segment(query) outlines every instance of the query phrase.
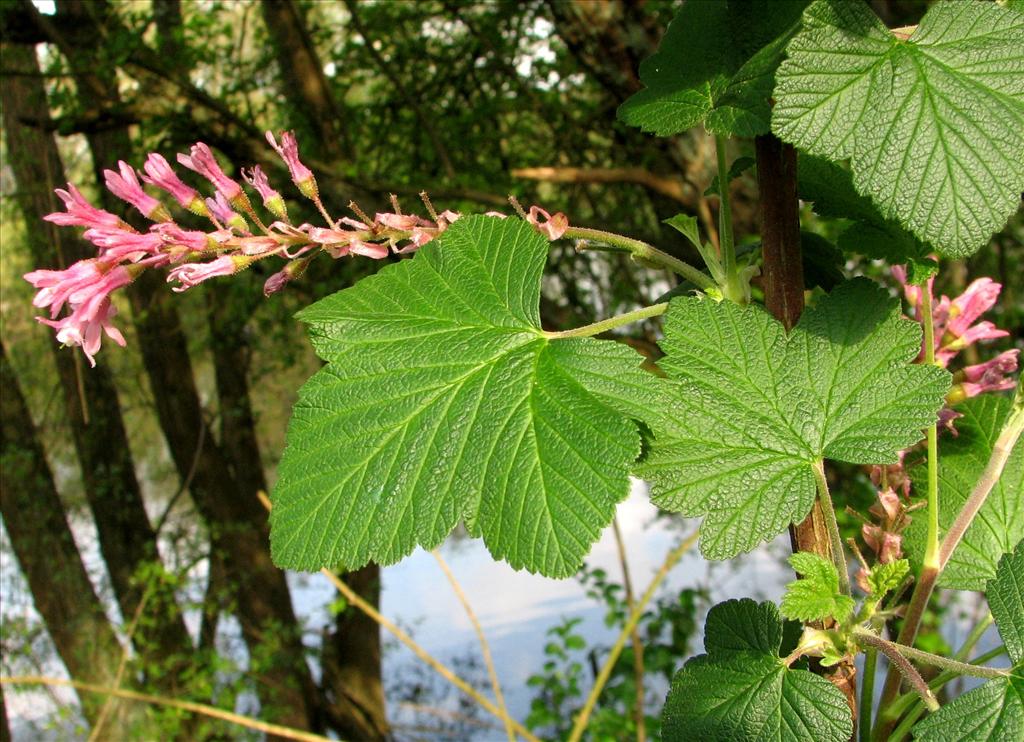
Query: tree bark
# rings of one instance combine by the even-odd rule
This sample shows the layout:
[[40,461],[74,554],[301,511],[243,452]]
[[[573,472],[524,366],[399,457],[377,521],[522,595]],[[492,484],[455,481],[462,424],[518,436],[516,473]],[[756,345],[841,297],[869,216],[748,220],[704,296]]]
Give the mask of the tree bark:
[[[114,593],[125,622],[130,622],[146,592],[146,615],[139,622],[133,639],[143,665],[159,689],[174,693],[177,674],[185,667],[192,645],[173,591],[173,584],[162,568],[155,534],[147,515],[135,471],[113,378],[105,366],[87,370],[81,356],[52,344],[63,393],[65,416],[71,429],[87,497],[97,530],[100,549],[110,577]],[[40,128],[26,125],[25,121],[43,122],[49,119],[49,110],[33,47],[2,44],[5,69],[26,74],[8,77],[0,88],[8,158],[18,185],[17,198],[26,226],[26,241],[37,267],[61,269],[96,252],[65,229],[41,220],[43,215],[63,209],[52,190],[64,186],[64,170],[53,136]],[[137,580],[145,569],[145,582]]]
[[[0,464],[0,511],[15,554],[32,592],[34,603],[66,668],[73,678],[102,685],[112,685],[122,654],[122,649],[82,562],[34,425],[2,343],[0,343]],[[107,728],[126,730],[131,716],[125,704],[113,699]],[[85,694],[81,697],[83,713],[90,724],[97,719],[103,700]]]

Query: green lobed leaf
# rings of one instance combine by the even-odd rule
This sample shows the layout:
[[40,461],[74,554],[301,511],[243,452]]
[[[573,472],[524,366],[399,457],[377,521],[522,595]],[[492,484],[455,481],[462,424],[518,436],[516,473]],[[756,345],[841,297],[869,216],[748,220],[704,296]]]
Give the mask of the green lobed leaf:
[[1013,664],[1013,673],[1010,677],[993,679],[957,698],[920,722],[913,729],[914,739],[929,742],[971,742],[987,740],[1019,740],[1024,738],[1024,540],[1000,559],[994,578],[989,581],[986,592],[995,621]]
[[798,191],[801,199],[812,202],[815,212],[824,217],[848,219],[853,222],[838,235],[837,247],[844,252],[884,259],[892,263],[902,263],[911,260],[921,260],[934,250],[894,221],[885,219],[868,197],[860,195],[854,187],[850,171],[834,162],[801,153],[798,158]]
[[705,631],[706,654],[690,659],[674,677],[663,712],[663,739],[667,742],[698,740],[728,740],[732,742],[770,739],[782,742],[838,742],[849,738],[853,729],[852,717],[842,693],[830,682],[806,670],[788,668],[778,654],[783,634],[782,622],[775,605],[746,599],[718,604],[709,611]]
[[620,119],[645,131],[664,136],[681,132],[702,123],[710,131],[724,135],[751,136],[768,133],[770,121],[770,101],[776,68],[781,60],[785,44],[794,32],[801,12],[809,0],[721,0],[717,2],[685,2],[669,26],[657,52],[641,64],[640,77],[646,87],[620,106],[618,114]]
[[[1024,536],[1024,447],[1018,444],[1009,456],[1000,479],[992,490],[941,574],[938,584],[943,587],[980,592],[995,574],[998,560]],[[989,461],[993,448],[1012,405],[1012,397],[1006,395],[986,394],[968,400],[956,408],[964,416],[956,420],[958,436],[940,436],[938,477],[940,538],[955,520]],[[916,565],[920,564],[924,554],[927,525],[923,515],[914,518],[904,537],[906,551]],[[926,492],[927,472],[925,465],[912,469],[911,474],[916,492]]]
[[271,511],[271,553],[280,567],[309,570],[326,566],[354,569],[370,561],[393,564],[419,545],[429,549],[440,544],[461,518],[475,535],[481,535],[492,554],[516,567],[558,577],[574,573],[628,491],[628,469],[641,450],[636,419],[649,421],[664,381],[639,369],[641,357],[623,344],[586,338],[551,339],[541,332],[539,314],[540,280],[548,249],[547,241],[521,220],[471,216],[460,220],[417,254],[303,310],[317,353],[329,363],[302,387],[289,427]]
[[871,596],[876,599],[880,599],[900,585],[910,570],[909,560],[904,559],[898,559],[892,562],[880,563],[873,566],[867,576],[867,581]]
[[839,587],[839,576],[835,565],[821,556],[807,552],[797,552],[789,558],[790,564],[802,578],[788,584],[781,602],[781,614],[787,618],[803,621],[817,621],[832,617],[840,624],[847,620],[855,607],[853,599],[841,593]]
[[990,2],[935,2],[907,41],[894,37],[865,3],[842,0],[817,0],[804,11],[802,28],[787,45],[787,59],[777,69],[772,129],[781,138],[811,154],[838,160],[849,158],[856,190],[871,197],[886,218],[898,220],[919,238],[948,256],[961,257],[974,253],[1017,210],[1024,185],[1024,16]]
[[902,318],[898,300],[866,278],[847,281],[806,312],[790,334],[762,308],[698,298],[673,298],[665,321],[664,358],[658,363],[670,377],[681,382],[679,395],[671,401],[670,416],[637,472],[652,483],[653,501],[662,508],[689,516],[705,516],[701,529],[701,550],[708,558],[725,559],[751,549],[806,517],[817,493],[814,469],[824,458],[860,464],[896,462],[898,452],[922,439],[922,429],[934,421],[951,380],[948,371],[911,363],[920,350],[921,326]]

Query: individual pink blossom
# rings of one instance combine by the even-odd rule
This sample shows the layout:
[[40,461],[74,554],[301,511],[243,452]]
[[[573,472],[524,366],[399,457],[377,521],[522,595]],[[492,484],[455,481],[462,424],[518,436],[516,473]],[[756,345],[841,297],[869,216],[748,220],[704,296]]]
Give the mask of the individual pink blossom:
[[212,261],[204,263],[187,263],[170,270],[166,282],[178,281],[181,286],[174,287],[172,291],[179,292],[184,291],[214,277],[230,275],[249,265],[252,259],[235,256],[225,255]]
[[104,169],[105,183],[107,187],[114,195],[132,205],[147,218],[159,221],[170,221],[170,216],[159,201],[145,193],[133,168],[122,160],[118,162],[120,173]]
[[185,184],[177,175],[163,156],[157,153],[150,153],[144,165],[145,175],[142,176],[142,180],[167,192],[183,207],[201,216],[206,216],[206,206],[196,190]]
[[250,232],[248,224],[242,215],[236,212],[223,194],[218,190],[214,197],[205,199],[206,205],[211,215],[223,224],[236,229],[241,232],[246,233]]
[[83,226],[93,228],[103,227],[114,228],[126,226],[121,218],[111,213],[93,206],[72,183],[68,183],[68,190],[56,189],[55,193],[63,200],[67,212],[56,212],[46,215],[43,219],[62,226]]
[[174,246],[182,246],[194,251],[202,251],[215,248],[227,238],[232,235],[225,230],[222,239],[218,241],[217,237],[218,233],[209,234],[196,230],[185,230],[175,223],[164,223],[154,226],[154,230],[160,235],[165,245]]
[[218,193],[223,194],[224,198],[232,202],[244,195],[241,185],[226,175],[219,165],[213,153],[207,145],[200,142],[191,147],[189,155],[178,154],[177,159],[179,163],[204,177],[214,185]]
[[293,132],[282,132],[280,146],[277,142],[272,132],[266,131],[266,140],[284,161],[289,169],[292,180],[304,195],[312,199],[318,198],[318,191],[314,175],[300,160],[297,142]]
[[318,228],[314,227],[309,229],[309,238],[314,242],[321,245],[335,258],[340,258],[352,253],[378,259],[386,257],[389,253],[388,246],[365,241],[366,232]]
[[283,269],[272,275],[268,278],[264,285],[264,295],[268,296],[281,290],[291,281],[300,276],[304,273],[313,256],[296,260],[291,260]]
[[99,247],[99,255],[104,261],[112,264],[126,260],[130,262],[136,262],[146,257],[155,255],[161,251],[166,243],[159,232],[140,233],[123,229],[93,228],[85,231],[84,237],[91,242]]
[[255,165],[248,173],[243,168],[242,176],[249,184],[255,188],[260,195],[265,207],[280,219],[287,220],[287,212],[285,203],[280,193],[271,187],[268,178],[259,165]]
[[410,231],[417,227],[433,227],[433,223],[415,215],[409,215],[390,213],[377,213],[374,218],[375,222],[390,229],[402,231]]
[[110,321],[118,312],[107,296],[100,299],[83,307],[60,321],[55,321],[37,318],[41,322],[56,329],[56,339],[64,345],[81,347],[92,368],[96,365],[94,356],[100,350],[102,337],[104,333],[123,348],[126,344],[124,336]]
[[985,277],[974,280],[962,294],[954,299],[949,310],[949,317],[946,327],[946,334],[956,337],[964,335],[976,320],[995,305],[1001,290],[1001,285]]
[[357,239],[350,242],[348,248],[351,253],[375,259],[381,259],[385,258],[390,254],[387,246],[383,244],[362,241]]
[[550,240],[560,239],[568,228],[569,224],[568,219],[565,214],[559,212],[552,216],[549,212],[537,206],[532,206],[529,211],[526,218],[528,222],[534,226]]
[[1015,388],[1015,380],[1007,376],[1018,370],[1019,349],[1013,349],[1004,352],[986,362],[966,367],[954,375],[954,385],[947,397],[947,404],[955,404],[963,400],[983,393],[1009,390]]

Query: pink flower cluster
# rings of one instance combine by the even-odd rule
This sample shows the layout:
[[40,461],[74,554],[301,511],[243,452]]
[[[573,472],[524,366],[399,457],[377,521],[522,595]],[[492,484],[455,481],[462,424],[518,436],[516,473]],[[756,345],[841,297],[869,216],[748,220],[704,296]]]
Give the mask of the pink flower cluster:
[[[935,300],[933,293],[933,278],[927,281],[926,288],[931,297],[935,360],[937,364],[945,368],[964,349],[979,341],[1005,337],[1010,333],[997,328],[991,321],[977,321],[996,304],[1002,285],[986,277],[974,280],[962,294],[952,299],[944,295]],[[947,404],[952,405],[985,392],[1014,389],[1015,382],[1009,375],[1017,371],[1020,350],[1011,348],[986,362],[966,367],[954,373],[954,384],[947,397]],[[904,294],[911,308],[912,318],[923,323],[923,287],[907,283],[907,272],[902,266],[893,267],[893,275],[902,286]],[[947,408],[941,415],[943,424],[949,427],[958,414]],[[923,347],[918,361],[923,361],[926,352]]]
[[[64,270],[36,270],[23,277],[39,290],[32,303],[49,310],[49,317],[38,320],[55,328],[60,342],[81,347],[92,366],[104,333],[123,347],[124,337],[111,322],[117,311],[110,299],[112,292],[129,284],[145,269],[168,269],[167,282],[176,282],[175,291],[183,291],[213,277],[231,275],[262,259],[277,258],[287,262],[263,284],[267,297],[301,275],[314,257],[324,253],[336,259],[352,255],[378,259],[413,252],[445,231],[461,215],[448,210],[436,215],[429,200],[423,197],[430,219],[402,213],[393,197],[394,212],[376,213],[372,219],[352,204],[356,218],[332,218],[322,203],[314,174],[302,163],[294,134],[285,131],[278,140],[268,131],[267,142],[280,155],[300,193],[313,201],[325,224],[291,223],[285,201],[259,166],[241,172],[242,180],[253,189],[274,219],[267,226],[256,212],[242,184],[225,173],[211,149],[201,142],[192,146],[188,154],[178,154],[177,162],[212,184],[214,195],[206,198],[182,180],[163,156],[150,152],[145,163],[141,181],[166,193],[181,207],[210,222],[210,229],[188,229],[178,224],[162,202],[144,190],[138,173],[122,160],[117,171],[104,170],[106,188],[152,222],[146,231],[137,230],[118,216],[93,206],[74,185],[56,191],[67,209],[43,218],[62,226],[85,226],[84,237],[97,247],[97,256],[77,263]],[[550,240],[559,239],[569,226],[564,213],[551,214],[535,206],[521,215]],[[68,315],[57,319],[66,306]]]
[[[923,323],[923,291],[927,290],[931,299],[935,362],[946,369],[963,349],[979,341],[1001,338],[1009,334],[988,321],[979,321],[982,315],[993,307],[1001,291],[1001,285],[988,278],[974,280],[961,295],[953,299],[943,295],[936,300],[933,295],[933,280],[929,279],[925,287],[907,283],[907,273],[903,267],[897,266],[891,271],[901,286],[913,319]],[[911,521],[909,513],[910,480],[904,467],[904,459],[909,451],[902,451],[898,465],[872,467],[871,480],[878,487],[877,500],[868,511],[874,520],[864,522],[861,529],[862,538],[879,563],[889,563],[902,557],[902,534]],[[1010,390],[1016,383],[1009,375],[1017,371],[1019,350],[1013,349],[1001,353],[988,361],[962,368],[954,373],[954,383],[946,399],[946,406],[939,412],[939,425],[957,434],[953,422],[960,415],[951,406],[966,399],[987,392]],[[866,569],[861,569],[857,575],[858,581],[867,592]],[[926,350],[923,346],[917,362],[924,362]]]

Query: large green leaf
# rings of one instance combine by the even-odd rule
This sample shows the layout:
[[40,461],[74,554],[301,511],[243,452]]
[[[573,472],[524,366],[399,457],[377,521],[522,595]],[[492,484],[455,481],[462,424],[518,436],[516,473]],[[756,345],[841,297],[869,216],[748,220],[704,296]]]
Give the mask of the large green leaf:
[[701,531],[701,549],[708,558],[724,559],[749,550],[804,518],[811,509],[817,488],[813,469],[825,458],[860,464],[896,462],[897,452],[921,440],[922,429],[934,421],[951,378],[943,369],[911,364],[920,349],[921,326],[902,318],[898,301],[867,278],[848,281],[807,311],[790,334],[762,308],[700,298],[674,298],[667,314],[661,366],[671,378],[681,381],[681,393],[671,406],[673,423],[658,434],[638,472],[652,483],[654,502],[664,509],[705,518]]
[[858,193],[854,187],[850,171],[826,159],[800,154],[798,164],[799,195],[802,200],[813,202],[814,211],[822,216],[846,219],[853,221],[838,235],[837,246],[841,251],[885,259],[892,263],[902,263],[927,257],[934,250],[895,222],[884,218],[869,198]]
[[419,545],[429,548],[439,545],[461,518],[484,540],[494,557],[553,577],[573,574],[629,489],[628,470],[641,449],[636,419],[657,406],[656,389],[667,382],[640,370],[641,357],[623,344],[589,338],[550,339],[540,328],[539,303],[541,274],[548,249],[547,241],[519,219],[463,218],[417,254],[303,310],[299,317],[309,323],[316,352],[329,363],[306,383],[295,406],[273,496],[271,543],[276,564],[286,568],[359,567],[371,559],[382,564],[394,563]]
[[641,64],[640,77],[646,88],[635,94],[619,108],[619,117],[625,122],[659,135],[671,135],[703,123],[709,131],[726,135],[753,136],[769,132],[770,102],[775,70],[781,60],[785,43],[796,29],[796,24],[808,0],[725,0],[706,2],[686,1],[669,26],[657,52]]
[[730,601],[717,605],[709,611],[705,629],[705,654],[689,660],[675,676],[663,712],[663,739],[667,742],[688,742],[692,740],[728,740],[732,742],[775,740],[779,742],[846,742],[853,730],[852,717],[844,696],[832,683],[806,670],[788,668],[778,654],[784,629],[774,604],[744,600]]
[[[996,566],[1001,556],[1012,549],[1024,535],[1024,446],[1017,445],[1009,457],[999,481],[992,490],[940,576],[939,586],[980,592],[996,573]],[[956,421],[958,436],[942,436],[939,446],[939,514],[940,536],[952,525],[989,461],[993,448],[1012,405],[1012,396],[987,394],[968,400],[956,409],[964,415]],[[926,517],[914,517],[905,537],[906,550],[917,565],[923,557],[927,527]],[[911,471],[916,492],[926,492],[927,467],[921,466]]]
[[952,701],[916,725],[913,730],[915,739],[927,742],[984,742],[990,740],[1024,740],[1024,541],[1018,543],[1013,552],[1005,554],[1000,560],[994,578],[988,582],[987,595],[993,616],[1012,663],[1012,676],[1004,678],[994,679]]
[[850,158],[855,188],[873,199],[885,217],[898,220],[922,240],[949,256],[966,256],[976,251],[1017,210],[1024,185],[1024,16],[990,2],[935,2],[908,41],[900,40],[886,28],[865,3],[842,0],[817,0],[803,14],[803,26],[786,48],[788,57],[777,70],[772,128],[778,136],[809,153],[837,160]]

